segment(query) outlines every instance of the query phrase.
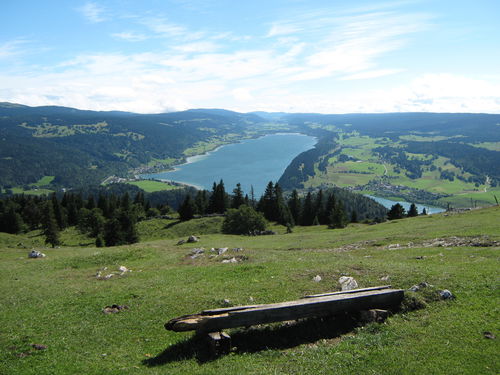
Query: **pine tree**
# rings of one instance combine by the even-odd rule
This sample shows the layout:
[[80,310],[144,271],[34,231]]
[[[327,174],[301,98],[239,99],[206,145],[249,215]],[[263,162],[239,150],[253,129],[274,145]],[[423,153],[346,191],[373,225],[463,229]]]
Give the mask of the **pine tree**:
[[46,238],[44,243],[49,244],[53,247],[60,245],[60,239],[59,228],[54,214],[54,210],[52,202],[48,202],[45,206],[43,221],[43,233]]
[[178,210],[179,216],[181,221],[185,221],[190,220],[194,217],[194,214],[196,209],[193,201],[190,195],[188,194],[181,205]]
[[231,208],[238,208],[243,204],[245,203],[243,195],[243,192],[241,188],[241,184],[239,183],[238,182],[235,189],[233,189],[233,193],[231,201]]
[[207,192],[206,190],[202,190],[197,192],[197,194],[195,198],[195,212],[201,215],[208,213],[208,209],[209,203],[207,197]]
[[259,211],[263,213],[265,218],[270,221],[276,221],[277,212],[276,211],[276,207],[274,187],[273,182],[269,181],[266,188],[264,193],[260,199],[257,207]]
[[351,223],[357,223],[358,221],[358,217],[357,212],[356,210],[352,210],[351,215]]
[[427,211],[425,207],[424,207],[422,211],[422,215],[427,215]]
[[66,217],[65,210],[61,205],[55,193],[53,193],[51,198],[51,202],[53,207],[53,212],[56,222],[58,226],[59,230],[63,230],[66,226],[67,222]]
[[405,217],[405,210],[403,206],[401,204],[397,203],[395,204],[394,204],[388,212],[387,214],[387,218],[390,220],[401,219],[404,217]]
[[289,201],[288,200],[288,205],[289,209],[294,221],[294,223],[300,223],[301,203],[297,190],[293,189],[291,197]]
[[412,203],[409,208],[407,216],[409,217],[413,217],[418,216],[418,211],[416,205],[413,203]]
[[330,223],[329,227],[332,228],[344,228],[346,227],[348,222],[343,205],[341,202],[337,202],[336,206],[335,207],[330,216]]
[[305,226],[309,226],[312,225],[315,215],[311,192],[308,192],[306,196],[304,201],[303,208],[301,216],[301,225]]

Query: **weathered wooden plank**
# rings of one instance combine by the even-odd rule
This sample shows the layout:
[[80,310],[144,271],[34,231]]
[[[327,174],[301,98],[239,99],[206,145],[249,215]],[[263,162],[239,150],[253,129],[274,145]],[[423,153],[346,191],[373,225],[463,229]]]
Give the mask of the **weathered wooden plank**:
[[331,292],[319,294],[311,295],[307,295],[301,298],[313,298],[327,296],[342,294],[346,294],[357,293],[367,291],[379,290],[386,289],[390,289],[392,285],[387,285],[383,286],[380,286],[364,288],[342,291]]
[[217,315],[223,313],[252,308],[257,307],[262,305],[241,305],[243,306],[238,306],[223,308],[212,309],[204,310],[202,311],[201,315]]
[[294,301],[246,307],[223,311],[219,314],[213,315],[195,314],[173,319],[165,324],[165,329],[177,331],[195,330],[209,332],[219,331],[223,329],[297,319],[330,315],[337,313],[390,307],[399,304],[405,295],[403,290],[386,288],[379,290],[368,290],[349,293],[343,293],[324,296],[307,298]]

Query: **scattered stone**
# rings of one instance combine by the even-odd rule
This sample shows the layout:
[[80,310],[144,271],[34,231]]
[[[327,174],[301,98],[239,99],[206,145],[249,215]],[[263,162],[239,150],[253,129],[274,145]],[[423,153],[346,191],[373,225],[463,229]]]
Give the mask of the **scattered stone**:
[[108,274],[104,276],[103,279],[106,280],[107,280],[113,277],[115,275],[113,274]]
[[185,243],[186,241],[182,239],[178,241],[177,244],[179,246]]
[[127,272],[131,272],[132,271],[127,268],[128,267],[123,266],[121,266],[120,265],[119,270],[121,274],[122,275]]
[[32,344],[31,346],[36,350],[46,350],[48,347],[46,345],[40,344]]
[[448,290],[447,289],[439,291],[439,294],[440,298],[444,300],[449,299],[455,299],[455,296]]
[[254,302],[254,298],[251,296],[250,295],[249,300],[250,302]]
[[227,253],[228,248],[226,247],[222,248],[218,248],[214,250],[217,252],[217,255],[221,255],[225,253],[226,251]]
[[483,333],[484,337],[487,339],[495,339],[496,337],[492,332],[486,331],[484,332]]
[[237,248],[232,248],[231,250],[234,252],[240,252],[244,250],[244,249],[239,247]]
[[356,289],[358,288],[358,284],[354,278],[353,277],[343,276],[339,278],[338,282],[339,282],[341,286],[341,290],[343,291]]
[[242,262],[248,259],[248,257],[244,256],[234,256],[236,257],[226,258],[221,261],[221,263],[237,263]]
[[382,281],[390,281],[390,276],[388,275],[384,276],[379,279]]
[[195,243],[199,241],[199,238],[193,235],[191,235],[190,237],[189,235],[187,242],[190,243]]
[[322,279],[320,275],[316,275],[312,280],[315,282],[320,282]]
[[421,288],[432,287],[434,286],[426,282],[422,282],[417,285]]
[[420,289],[421,288],[417,285],[414,285],[408,289],[413,292],[418,292]]
[[107,306],[103,309],[103,313],[108,314],[117,313],[124,310],[128,309],[129,307],[125,305],[118,305],[114,304],[111,306]]
[[426,258],[425,256],[418,256],[414,258],[417,260],[422,260]]
[[400,244],[398,243],[396,244],[392,244],[388,245],[388,247],[386,248],[391,249],[400,248]]
[[32,250],[28,255],[29,258],[43,258],[47,256],[45,254],[35,250]]
[[248,234],[248,235],[253,236],[270,235],[274,235],[277,233],[271,230],[265,230],[261,231],[257,230],[254,231],[250,231]]
[[222,301],[222,305],[228,307],[226,306],[231,306],[231,303],[229,299],[223,299]]

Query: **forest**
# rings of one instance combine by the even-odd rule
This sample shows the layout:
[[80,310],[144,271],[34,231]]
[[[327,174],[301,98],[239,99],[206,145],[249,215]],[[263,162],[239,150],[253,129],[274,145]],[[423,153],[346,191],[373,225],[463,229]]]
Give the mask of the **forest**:
[[[176,209],[180,221],[186,221],[201,216],[217,214],[227,214],[244,206],[248,208],[246,217],[257,212],[266,220],[286,226],[290,231],[293,226],[327,225],[332,228],[344,228],[348,222],[369,221],[384,222],[387,212],[385,208],[371,199],[340,189],[320,190],[316,193],[309,192],[301,197],[295,189],[290,196],[285,196],[278,183],[269,182],[263,195],[258,200],[243,194],[239,183],[230,193],[227,192],[221,179],[218,184],[214,182],[212,191],[187,189],[182,192],[177,191],[163,192],[161,196],[157,194],[146,194],[139,189],[131,198],[129,185],[122,185],[107,191],[103,188],[92,192],[68,192],[46,196],[17,195],[5,197],[0,200],[0,231],[15,234],[39,229],[46,239],[46,243],[56,247],[60,245],[59,232],[68,227],[75,227],[83,234],[95,239],[96,246],[112,246],[137,242],[139,239],[136,228],[137,222],[148,219],[172,215],[176,216]],[[168,202],[174,202],[181,197],[182,201],[179,205],[171,207]],[[235,232],[231,227],[226,226],[227,232]]]

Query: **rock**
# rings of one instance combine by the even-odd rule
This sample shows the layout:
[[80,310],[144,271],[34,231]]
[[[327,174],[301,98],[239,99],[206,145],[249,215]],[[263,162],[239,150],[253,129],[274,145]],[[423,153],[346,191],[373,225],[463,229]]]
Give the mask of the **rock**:
[[32,250],[28,255],[29,258],[43,258],[47,256],[45,254],[35,250]]
[[124,310],[128,309],[129,307],[125,305],[118,305],[114,304],[111,306],[107,306],[103,309],[103,313],[108,314],[117,313]]
[[239,252],[243,251],[243,248],[237,247],[239,248],[232,248],[231,250],[234,252]]
[[356,281],[353,277],[343,276],[339,278],[338,282],[340,283],[342,291],[351,290],[358,288],[358,285]]
[[218,255],[221,255],[225,253],[228,249],[227,247],[223,248],[217,248],[216,251]]
[[426,282],[422,282],[417,285],[421,288],[432,287],[434,286]]
[[223,299],[222,301],[222,305],[225,306],[231,306],[231,303],[229,299]]
[[196,248],[192,249],[190,257],[191,259],[195,259],[204,255],[205,249],[203,248]]
[[414,285],[408,289],[411,291],[416,292],[417,292],[421,289],[420,288],[418,285]]
[[322,279],[320,275],[316,275],[312,280],[315,282],[320,282]]
[[494,334],[488,331],[484,331],[486,332],[483,332],[484,337],[487,339],[494,339],[497,337]]
[[384,276],[379,279],[382,281],[388,281],[390,280],[390,276],[388,275]]
[[199,241],[199,238],[193,235],[191,235],[190,237],[189,235],[187,242],[190,243],[195,243]]
[[182,239],[178,241],[177,244],[177,245],[181,245],[185,243],[186,241]]
[[227,259],[222,260],[222,263],[238,263],[238,261],[234,256],[233,258]]
[[447,289],[439,291],[439,294],[440,298],[444,300],[449,299],[455,299],[455,296],[448,290]]
[[115,275],[111,274],[107,274],[109,275],[106,275],[102,278],[105,280],[107,280],[113,277]]
[[40,344],[32,344],[31,346],[36,350],[46,350],[48,347],[46,345]]
[[416,257],[415,258],[415,259],[420,260],[426,259],[425,258],[425,256],[418,256]]
[[121,273],[122,274],[127,273],[125,272],[130,272],[132,271],[127,268],[128,267],[122,266],[121,266],[120,265],[119,270]]

